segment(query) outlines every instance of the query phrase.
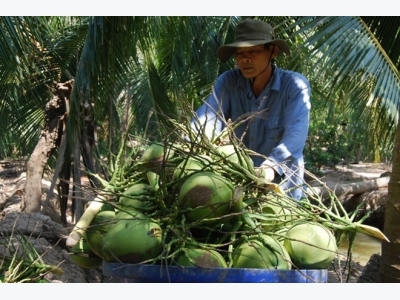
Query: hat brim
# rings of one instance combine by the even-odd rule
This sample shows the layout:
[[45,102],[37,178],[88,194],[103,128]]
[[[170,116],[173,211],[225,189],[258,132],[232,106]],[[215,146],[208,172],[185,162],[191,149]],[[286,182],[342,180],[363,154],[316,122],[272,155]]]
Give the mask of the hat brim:
[[276,40],[258,40],[240,41],[233,43],[221,46],[218,48],[217,53],[218,56],[221,61],[224,62],[228,61],[231,56],[235,53],[235,49],[238,47],[250,47],[263,44],[273,44],[278,46],[280,50],[280,52],[283,52],[290,56],[290,50],[287,44],[284,40],[280,40],[278,39]]

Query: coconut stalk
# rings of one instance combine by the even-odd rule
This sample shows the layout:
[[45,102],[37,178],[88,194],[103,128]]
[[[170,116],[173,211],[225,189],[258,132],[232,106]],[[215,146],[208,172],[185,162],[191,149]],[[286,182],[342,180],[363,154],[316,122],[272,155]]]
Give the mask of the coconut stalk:
[[85,211],[72,230],[67,239],[66,242],[67,247],[72,247],[76,245],[81,239],[93,220],[97,214],[102,208],[105,202],[103,195],[98,195],[90,204]]
[[99,180],[103,187],[104,194],[100,194],[91,202],[78,221],[69,235],[66,241],[67,247],[73,247],[78,243],[97,214],[102,208],[106,200],[104,196],[107,193],[111,192],[115,192],[114,186],[118,185],[118,179],[124,176],[121,175],[125,169],[125,166],[123,158],[125,157],[125,149],[127,141],[128,136],[127,132],[123,137],[119,151],[115,161],[113,175],[109,182],[106,181],[98,176],[95,177]]

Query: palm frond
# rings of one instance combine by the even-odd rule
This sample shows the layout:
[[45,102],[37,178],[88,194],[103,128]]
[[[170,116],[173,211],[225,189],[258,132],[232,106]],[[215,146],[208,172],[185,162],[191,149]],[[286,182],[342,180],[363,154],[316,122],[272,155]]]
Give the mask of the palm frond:
[[[312,83],[319,82],[318,86],[313,84],[314,93],[318,89],[318,94],[324,95],[325,101],[335,101],[336,91],[342,89],[346,86],[354,86],[347,90],[348,103],[355,120],[365,119],[373,122],[374,126],[371,130],[371,136],[378,135],[388,142],[393,140],[395,126],[392,124],[397,124],[400,101],[400,78],[396,65],[399,59],[397,49],[390,49],[396,46],[400,39],[398,35],[399,29],[396,25],[398,21],[392,20],[385,22],[379,22],[375,19],[365,19],[358,17],[304,17],[296,19],[292,26],[298,28],[295,36],[303,36],[304,41],[299,47],[292,58],[292,65],[295,70],[301,63],[306,64],[308,69],[306,75]],[[382,30],[384,28],[395,35],[394,41],[385,43],[386,49],[378,42],[383,38],[388,38]],[[364,116],[359,116],[361,111]],[[380,33],[376,37],[374,33]],[[292,30],[289,26],[287,31]],[[307,61],[303,62],[306,56]]]

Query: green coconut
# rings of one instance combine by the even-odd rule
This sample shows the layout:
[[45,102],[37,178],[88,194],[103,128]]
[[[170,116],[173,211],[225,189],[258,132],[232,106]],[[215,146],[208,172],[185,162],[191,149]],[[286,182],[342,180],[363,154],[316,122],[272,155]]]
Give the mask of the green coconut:
[[123,192],[123,193],[119,200],[120,202],[126,197],[133,196],[131,197],[137,196],[150,195],[154,194],[154,191],[149,184],[145,183],[135,183],[131,185]]
[[111,262],[134,263],[140,263],[155,258],[161,254],[163,248],[162,237],[162,230],[159,224],[149,218],[145,217],[144,218],[124,219],[111,226],[107,233],[102,240],[102,252],[105,261]]
[[181,266],[193,266],[205,268],[227,268],[227,264],[225,260],[221,254],[215,250],[209,249],[211,250],[199,248],[187,248],[189,249],[184,249],[178,257],[176,263]]
[[266,219],[262,219],[262,226],[264,230],[273,230],[281,228],[288,225],[291,221],[295,219],[295,217],[290,210],[281,205],[277,203],[267,203],[263,205],[262,210],[263,214]]
[[86,231],[86,235],[87,243],[89,247],[94,253],[100,257],[103,257],[101,249],[101,241],[105,234],[106,234],[113,223],[114,222],[115,212],[114,210],[105,210],[99,212],[92,221],[90,225]]
[[295,266],[300,269],[327,269],[332,262],[337,252],[337,245],[335,237],[329,229],[319,223],[313,222],[301,221],[290,227],[285,236],[283,244],[287,250]]
[[71,249],[70,256],[74,263],[80,267],[85,268],[94,268],[98,267],[102,265],[102,258],[94,253],[90,248],[87,242],[86,235],[87,234],[84,234],[77,244],[74,245]]
[[[231,144],[226,144],[228,145],[222,145],[217,147],[216,150],[219,154],[221,156],[236,164],[240,165],[245,168],[249,170],[249,167],[253,168],[253,162],[245,151]],[[248,166],[248,165],[244,159],[245,156],[247,156],[247,160],[250,164],[250,166]],[[220,160],[222,158],[218,157],[213,158],[216,160]]]
[[127,220],[132,219],[145,218],[145,215],[140,211],[136,209],[128,207],[129,208],[123,208],[123,210],[121,210],[117,211],[114,218],[115,222],[115,223],[120,220]]
[[186,159],[181,162],[176,168],[173,174],[172,179],[174,181],[189,175],[190,174],[196,171],[210,171],[211,168],[210,163],[212,163],[212,161],[211,157],[204,155],[200,155],[195,157],[189,157],[186,161]]
[[235,248],[232,254],[232,268],[244,268],[267,269],[291,270],[291,260],[288,252],[278,240],[270,236],[262,235],[262,237],[256,236],[249,238],[248,241],[242,243]]
[[163,164],[170,158],[174,155],[174,150],[170,148],[167,148],[160,144],[153,143],[146,148],[142,154],[138,163],[138,171],[150,171],[159,172]]
[[145,200],[146,196],[154,196],[154,191],[149,184],[145,183],[136,183],[127,188],[119,199],[119,203],[123,206],[127,208],[143,209],[150,205],[152,201],[148,200]]
[[194,222],[206,219],[216,218],[205,222],[209,225],[215,224],[219,222],[221,218],[229,212],[234,192],[234,187],[231,181],[218,174],[211,172],[198,172],[188,177],[183,183],[180,189],[178,200],[183,209],[193,209],[186,213],[186,217],[190,222]]

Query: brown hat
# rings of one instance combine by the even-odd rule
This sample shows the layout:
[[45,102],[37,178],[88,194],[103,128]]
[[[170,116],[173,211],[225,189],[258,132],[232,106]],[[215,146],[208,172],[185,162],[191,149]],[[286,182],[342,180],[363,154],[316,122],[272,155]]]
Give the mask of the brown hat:
[[283,52],[290,56],[290,50],[287,44],[284,40],[279,39],[275,39],[275,34],[274,30],[270,24],[258,20],[252,19],[244,19],[238,23],[235,32],[235,39],[234,43],[229,44],[218,47],[217,53],[219,58],[222,62],[226,62],[235,52],[235,47],[249,47],[257,45],[270,43],[276,45],[280,48],[280,52]]

